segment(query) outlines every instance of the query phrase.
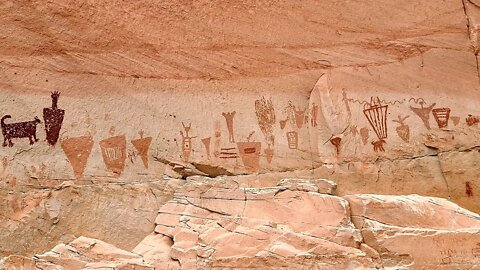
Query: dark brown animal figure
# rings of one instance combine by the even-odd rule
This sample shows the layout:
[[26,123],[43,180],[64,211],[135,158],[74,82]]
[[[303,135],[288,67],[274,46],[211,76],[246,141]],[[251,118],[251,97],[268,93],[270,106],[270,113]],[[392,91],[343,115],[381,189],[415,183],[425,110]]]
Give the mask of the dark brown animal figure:
[[2,133],[4,138],[3,147],[6,147],[8,141],[8,146],[11,147],[14,145],[11,139],[14,138],[29,138],[30,144],[32,145],[39,140],[36,137],[36,126],[42,122],[36,116],[33,121],[22,122],[9,124],[5,124],[5,120],[12,117],[9,115],[4,115],[1,120],[1,125]]

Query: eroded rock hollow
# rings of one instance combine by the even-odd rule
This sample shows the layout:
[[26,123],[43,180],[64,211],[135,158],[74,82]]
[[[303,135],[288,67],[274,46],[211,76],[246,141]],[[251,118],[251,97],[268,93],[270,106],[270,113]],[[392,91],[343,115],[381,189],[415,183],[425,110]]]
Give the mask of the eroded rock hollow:
[[480,267],[480,134],[480,77],[479,58],[480,2],[476,0],[420,1],[369,0],[365,1],[146,1],[103,0],[99,1],[6,1],[0,2],[0,110],[2,141],[0,148],[0,269],[475,269]]

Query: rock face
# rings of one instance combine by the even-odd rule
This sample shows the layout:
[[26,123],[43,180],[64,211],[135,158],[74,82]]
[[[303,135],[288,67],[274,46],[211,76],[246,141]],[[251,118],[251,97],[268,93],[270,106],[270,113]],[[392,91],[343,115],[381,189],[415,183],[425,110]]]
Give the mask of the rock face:
[[415,269],[477,269],[480,262],[479,243],[478,236],[480,217],[472,212],[467,211],[444,199],[424,197],[414,195],[409,196],[353,195],[346,197],[351,207],[352,220],[361,231],[364,238],[364,243],[378,251],[384,267],[400,267],[406,265]]
[[[449,198],[477,212],[477,158],[479,117],[479,81],[476,56],[479,8],[474,0],[423,3],[387,0],[356,3],[345,1],[332,3],[313,1],[224,1],[215,4],[205,0],[192,5],[179,1],[141,1],[135,4],[109,0],[94,6],[82,0],[77,3],[62,1],[54,3],[6,1],[0,8],[1,37],[0,54],[2,116],[9,115],[4,125],[29,121],[35,124],[37,141],[31,145],[27,135],[12,139],[9,134],[0,154],[0,177],[2,186],[14,177],[17,187],[32,185],[50,186],[47,181],[74,180],[77,185],[105,180],[123,182],[157,179],[162,174],[178,177],[201,174],[210,176],[303,171],[314,172],[313,179],[334,175],[341,193],[417,194]],[[42,123],[35,122],[36,115]]]
[[326,180],[284,179],[275,186],[259,188],[240,188],[239,183],[227,178],[192,177],[176,191],[173,198],[160,207],[155,222],[155,230],[132,249],[123,250],[99,240],[84,237],[80,237],[66,244],[59,244],[50,251],[30,258],[10,255],[1,262],[6,269],[15,269],[22,266],[26,269],[101,269],[105,268],[112,269],[477,269],[480,265],[480,216],[444,199],[414,195],[398,196],[363,194],[340,197],[333,194],[334,183]]
[[299,267],[308,263],[318,257],[329,258],[325,260],[324,266],[345,268],[354,263],[361,265],[366,262],[364,254],[355,248],[361,243],[360,233],[353,225],[350,219],[348,204],[344,199],[327,194],[319,194],[315,184],[311,184],[312,190],[295,188],[291,190],[284,186],[264,188],[237,188],[235,182],[219,183],[214,180],[203,182],[197,178],[189,180],[182,190],[176,193],[173,200],[161,207],[156,222],[155,232],[174,239],[170,255],[187,269],[206,268],[252,268],[258,265],[268,265],[274,268],[289,267]]
[[[70,268],[63,258],[77,255],[64,252],[99,239],[131,255],[113,260],[94,257],[72,259],[75,267],[94,268],[111,262],[115,268],[152,267],[166,263],[172,267],[238,268],[258,265],[275,268],[287,267],[349,268],[382,266],[431,268],[466,267],[478,257],[476,243],[465,244],[463,249],[444,249],[445,244],[476,236],[476,215],[448,212],[455,207],[441,197],[477,214],[480,210],[480,135],[479,0],[420,1],[412,0],[316,1],[273,0],[177,1],[168,0],[37,1],[0,0],[0,112],[2,144],[0,148],[0,233],[0,257],[8,257],[4,263],[34,265],[39,259],[24,259],[66,243],[59,254],[51,253],[40,260]],[[434,253],[426,254],[405,247],[419,240]],[[387,216],[380,206],[393,206],[406,215]],[[460,222],[451,226],[437,218],[447,216]],[[441,212],[440,216],[429,216],[425,211]],[[420,226],[409,223],[421,219]],[[334,179],[334,183],[317,179]]]
[[15,254],[29,254],[41,252],[50,249],[58,243],[70,241],[81,235],[86,235],[100,239],[109,241],[122,248],[131,249],[154,229],[153,222],[159,207],[171,198],[174,189],[178,185],[177,181],[158,180],[157,182],[130,184],[120,186],[110,184],[85,186],[81,187],[77,186],[72,183],[66,183],[50,191],[30,191],[23,193],[13,193],[1,192],[0,222],[4,233],[0,233],[0,257]]

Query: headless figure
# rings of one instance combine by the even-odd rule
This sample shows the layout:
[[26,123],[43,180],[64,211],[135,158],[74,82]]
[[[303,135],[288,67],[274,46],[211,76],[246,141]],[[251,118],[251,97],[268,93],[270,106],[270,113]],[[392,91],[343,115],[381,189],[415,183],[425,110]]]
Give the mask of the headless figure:
[[435,103],[427,107],[424,107],[425,103],[424,102],[420,102],[421,108],[418,108],[410,106],[410,109],[416,114],[420,117],[424,124],[426,128],[430,130],[429,117],[430,113],[435,105],[437,104]]

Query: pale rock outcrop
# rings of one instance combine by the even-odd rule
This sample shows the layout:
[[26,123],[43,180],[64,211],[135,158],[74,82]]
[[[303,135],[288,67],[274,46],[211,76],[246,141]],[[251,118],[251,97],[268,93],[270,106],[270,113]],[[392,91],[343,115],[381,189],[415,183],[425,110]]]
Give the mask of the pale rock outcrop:
[[480,51],[480,1],[476,0],[463,0],[464,5],[468,23],[471,42],[477,56],[477,58]]
[[172,244],[173,246],[173,240],[169,237],[159,234],[153,233],[141,241],[132,251],[133,253],[138,254],[142,256],[145,263],[152,265],[156,269],[170,269],[168,270],[180,269],[180,265],[178,261],[173,259],[170,255],[171,249]]
[[[195,2],[143,0],[133,3],[116,0],[107,0],[94,4],[87,1],[26,2],[9,0],[0,5],[0,71],[1,117],[11,115],[6,124],[34,120],[37,115],[43,123],[36,125],[38,141],[31,146],[27,138],[13,138],[13,147],[2,147],[0,154],[0,187],[15,192],[36,185],[54,187],[61,181],[72,180],[79,186],[105,180],[112,182],[150,181],[164,174],[180,178],[196,175],[210,176],[289,172],[293,178],[298,171],[312,172],[311,178],[336,178],[339,193],[417,194],[449,198],[469,209],[477,211],[476,196],[479,183],[469,175],[479,173],[473,166],[466,176],[454,172],[463,182],[451,191],[440,154],[459,153],[452,166],[460,159],[474,164],[479,159],[462,151],[479,145],[478,129],[479,75],[477,62],[478,0],[438,1],[395,0],[341,1],[249,1]],[[370,122],[363,110],[374,113],[375,103],[389,108],[381,127]],[[51,119],[42,117],[43,112],[61,117],[57,143],[51,140]],[[51,94],[56,91],[62,94],[53,105]],[[474,192],[465,195],[467,181]]]
[[[14,256],[42,253],[61,243],[71,243],[80,236],[96,238],[128,251],[135,249],[149,266],[194,267],[266,266],[277,267],[372,267],[378,265],[433,265],[437,268],[439,261],[415,251],[404,256],[398,237],[375,236],[378,242],[393,247],[391,254],[375,245],[364,228],[356,227],[362,218],[350,218],[348,201],[358,194],[387,194],[395,206],[408,194],[446,198],[473,212],[480,212],[480,159],[479,0],[450,0],[440,1],[396,0],[330,1],[260,0],[186,1],[164,0],[84,0],[28,1],[2,0],[0,6],[0,114],[3,119],[0,152],[0,233],[0,256],[11,256],[5,261],[28,265],[33,261]],[[415,235],[423,242],[423,231],[455,238],[454,230],[475,230],[464,218],[453,216],[459,227],[447,227],[442,219],[423,219],[424,225],[412,228],[406,219],[394,219],[391,235]],[[462,255],[452,260],[453,266],[465,267],[476,258]],[[420,218],[402,204],[398,211],[411,218]],[[428,204],[412,203],[418,207],[449,214]],[[456,257],[449,249],[438,256]],[[319,259],[325,254],[338,254],[336,258]],[[232,257],[224,247],[245,257]],[[334,178],[336,184],[317,179]],[[218,177],[216,181],[196,176]],[[404,234],[405,227],[416,232]],[[377,219],[388,219],[384,212]],[[160,179],[165,175],[177,180]]]
[[[331,180],[283,179],[278,182],[284,185],[256,188],[243,188],[229,177],[221,178],[191,177],[175,192],[174,197],[160,208],[155,223],[155,230],[130,251],[123,250],[99,240],[85,237],[80,237],[66,244],[59,244],[50,251],[30,258],[12,255],[0,261],[0,266],[6,269],[103,269],[125,270],[130,269],[168,269],[172,270],[183,269],[477,269],[480,265],[480,216],[444,199],[414,195],[404,196],[361,194],[340,197],[330,192],[335,185]],[[328,188],[318,191],[319,186]]]
[[143,259],[140,255],[125,251],[114,246],[106,243],[100,240],[83,237],[80,237],[67,244],[62,244],[55,246],[52,250],[40,255],[36,255],[31,259],[9,256],[3,263],[4,269],[17,269],[16,267],[27,270],[34,269],[56,270],[79,269],[131,269],[142,270],[153,269],[152,267],[144,263]]
[[57,244],[71,241],[81,235],[85,235],[103,240],[125,249],[131,249],[154,229],[153,223],[159,207],[171,198],[175,189],[182,184],[181,180],[171,179],[162,179],[146,183],[126,183],[122,185],[107,183],[100,183],[82,186],[64,182],[50,190],[39,188],[31,190],[12,192],[0,191],[0,202],[4,207],[0,208],[0,241],[0,256],[7,256],[12,254],[27,255],[38,253],[49,249]]
[[373,264],[358,247],[362,241],[359,232],[350,221],[348,203],[339,197],[329,194],[335,185],[330,181],[323,180],[283,179],[277,187],[254,188],[238,188],[238,183],[229,180],[193,177],[187,179],[187,183],[175,194],[173,199],[160,208],[156,223],[155,232],[174,239],[170,256],[179,261],[184,269],[209,268],[249,268],[261,265],[272,268],[291,267],[299,267],[304,264],[314,264],[315,258],[325,258],[317,265],[325,267],[346,267],[353,264],[368,265]]
[[351,208],[352,220],[361,231],[365,244],[377,251],[384,267],[404,267],[408,265],[408,269],[480,269],[480,216],[467,210],[461,208],[457,205],[444,199],[413,195],[407,196],[390,196],[382,195],[363,194],[344,196],[349,201]]
[[62,266],[65,269],[85,269],[108,268],[115,268],[120,269],[127,265],[135,265],[147,267],[143,264],[143,260],[141,256],[123,250],[99,240],[84,237],[80,237],[66,245],[62,244],[58,245],[48,252],[35,257],[40,263],[44,261],[53,264]]

